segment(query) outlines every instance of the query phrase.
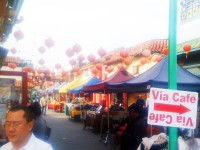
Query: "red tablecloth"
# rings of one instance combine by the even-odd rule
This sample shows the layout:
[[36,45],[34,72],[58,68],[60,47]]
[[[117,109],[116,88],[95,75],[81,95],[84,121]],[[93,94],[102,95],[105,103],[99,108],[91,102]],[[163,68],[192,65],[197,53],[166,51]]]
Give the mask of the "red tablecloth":
[[54,104],[53,103],[49,103],[51,104],[48,104],[48,109],[53,109],[54,108]]

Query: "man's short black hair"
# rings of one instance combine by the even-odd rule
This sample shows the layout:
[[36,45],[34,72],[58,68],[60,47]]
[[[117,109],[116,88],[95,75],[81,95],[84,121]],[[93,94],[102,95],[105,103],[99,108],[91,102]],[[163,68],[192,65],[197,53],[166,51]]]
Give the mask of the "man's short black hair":
[[21,110],[24,111],[24,116],[22,116],[26,119],[27,123],[32,121],[33,119],[33,118],[29,109],[27,109],[29,108],[22,105],[16,105],[12,107],[11,107],[8,112],[7,114],[10,112],[16,112]]

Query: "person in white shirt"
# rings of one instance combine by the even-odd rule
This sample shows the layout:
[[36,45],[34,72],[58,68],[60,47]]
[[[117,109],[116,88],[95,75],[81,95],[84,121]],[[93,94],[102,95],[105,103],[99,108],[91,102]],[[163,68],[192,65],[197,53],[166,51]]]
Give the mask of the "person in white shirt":
[[28,108],[29,107],[21,106],[23,105],[19,105],[11,108],[8,112],[6,116],[5,126],[5,130],[7,138],[8,138],[9,142],[0,147],[0,150],[40,150],[38,149],[47,150],[53,150],[52,146],[50,144],[43,141],[35,137],[33,133],[32,134],[32,129],[34,125],[34,122],[31,114]]
[[46,115],[46,109],[48,100],[48,96],[42,95],[41,99],[40,100],[41,109],[43,110],[41,110],[43,115]]

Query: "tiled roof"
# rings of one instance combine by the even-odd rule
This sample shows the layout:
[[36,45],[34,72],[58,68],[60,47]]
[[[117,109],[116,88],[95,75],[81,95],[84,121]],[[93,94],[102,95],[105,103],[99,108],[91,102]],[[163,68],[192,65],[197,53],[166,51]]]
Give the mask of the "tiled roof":
[[[129,57],[135,57],[140,55],[142,51],[142,50],[147,49],[148,49],[152,52],[150,53],[162,53],[162,50],[168,46],[168,39],[159,39],[155,40],[151,40],[134,46],[126,49],[124,50],[128,51],[129,55]],[[112,50],[112,55],[108,56],[111,57],[105,61],[104,64],[108,64],[107,65],[120,62],[124,59],[120,56],[120,54],[121,50],[116,51],[116,49],[114,53]]]
[[11,56],[7,56],[4,61],[4,64],[11,63],[12,63],[20,64],[24,61],[18,57]]

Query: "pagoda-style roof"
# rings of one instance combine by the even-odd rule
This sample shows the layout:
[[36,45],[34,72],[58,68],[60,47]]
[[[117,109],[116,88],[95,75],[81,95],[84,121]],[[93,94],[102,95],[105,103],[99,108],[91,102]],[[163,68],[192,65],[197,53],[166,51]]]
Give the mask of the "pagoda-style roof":
[[[153,40],[150,40],[146,42],[141,43],[129,48],[125,49],[124,50],[128,52],[128,56],[131,57],[135,57],[140,56],[142,51],[146,49],[148,49],[152,52],[150,53],[162,53],[162,50],[167,47],[168,47],[168,39],[157,39]],[[120,55],[120,53],[122,49],[118,49],[118,51],[112,51],[112,53],[109,53],[111,54],[105,57],[106,58],[104,64],[110,65],[108,64],[110,64],[122,62],[123,58]]]
[[9,63],[14,63],[18,65],[22,64],[23,62],[23,60],[21,58],[13,56],[7,56],[4,61],[3,64],[3,65],[7,65]]

